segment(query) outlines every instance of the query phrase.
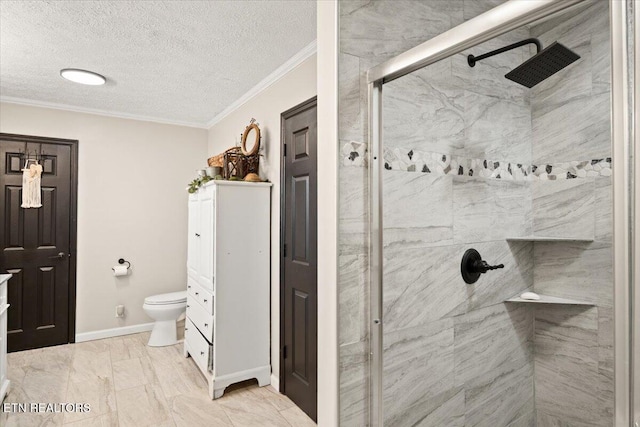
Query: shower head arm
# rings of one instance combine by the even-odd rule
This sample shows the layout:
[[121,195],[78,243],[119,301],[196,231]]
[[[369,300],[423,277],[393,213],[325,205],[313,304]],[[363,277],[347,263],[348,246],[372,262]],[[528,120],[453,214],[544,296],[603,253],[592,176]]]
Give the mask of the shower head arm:
[[468,55],[468,63],[470,67],[474,67],[477,62],[492,56],[497,55],[510,50],[529,44],[535,44],[537,48],[537,54],[542,50],[542,45],[540,41],[536,38],[529,38],[498,49],[489,52],[479,56]]

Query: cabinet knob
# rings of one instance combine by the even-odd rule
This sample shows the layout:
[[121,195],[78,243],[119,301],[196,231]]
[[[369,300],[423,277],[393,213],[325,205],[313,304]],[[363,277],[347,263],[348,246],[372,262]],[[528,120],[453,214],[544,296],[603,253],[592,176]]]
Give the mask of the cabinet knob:
[[188,285],[188,289],[192,288],[191,287],[191,285]]
[[207,301],[207,299],[204,299],[205,304]]
[[204,327],[208,327],[208,324],[206,323],[205,322]]
[[195,234],[196,237],[200,237],[200,234],[196,233]]
[[200,294],[197,292],[195,292],[196,297],[198,295]]
[[189,308],[190,308],[190,305],[187,304],[186,307]]
[[203,356],[205,353],[202,351],[199,353]]
[[186,328],[183,330],[187,331],[190,329]]

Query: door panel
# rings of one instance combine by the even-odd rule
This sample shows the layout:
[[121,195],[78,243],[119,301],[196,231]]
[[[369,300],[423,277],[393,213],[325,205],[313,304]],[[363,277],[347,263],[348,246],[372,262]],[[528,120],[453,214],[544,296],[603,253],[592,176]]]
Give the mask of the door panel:
[[283,141],[287,153],[283,159],[283,225],[282,236],[284,245],[283,252],[281,293],[282,297],[281,308],[282,333],[281,386],[285,394],[313,419],[317,419],[317,158],[316,149],[317,127],[316,106],[315,99],[284,114],[282,126]]
[[213,289],[213,255],[212,251],[213,245],[213,224],[214,218],[212,194],[212,188],[201,189],[200,199],[199,238],[199,251],[200,255],[199,268],[199,280],[202,285],[209,289]]
[[291,186],[292,190],[291,201],[292,199],[292,226],[291,230],[292,234],[292,251],[293,261],[298,263],[309,264],[309,215],[309,205],[310,201],[309,188],[309,175],[292,177],[293,182]]
[[54,266],[48,266],[46,267],[40,267],[38,273],[37,293],[38,301],[36,305],[39,310],[37,313],[38,317],[36,325],[37,329],[40,329],[50,327],[55,327],[55,304],[56,272]]
[[188,251],[187,262],[188,274],[192,276],[196,280],[198,280],[198,266],[199,260],[197,256],[198,252],[198,246],[199,242],[198,237],[199,232],[198,230],[199,222],[198,211],[199,203],[197,195],[189,195],[188,212]]
[[307,351],[308,347],[308,336],[307,332],[308,318],[310,314],[308,305],[309,297],[307,293],[294,289],[293,292],[293,311],[292,315],[293,323],[293,339],[291,356],[292,360],[293,372],[297,379],[305,384],[309,384],[308,359]]
[[23,327],[22,318],[23,320],[24,292],[24,271],[21,269],[7,269],[7,272],[13,275],[10,280],[10,284],[8,287],[8,301],[11,305],[8,311],[8,330],[13,331],[22,331]]
[[4,228],[5,232],[5,237],[3,246],[5,250],[24,250],[24,210],[20,208],[22,193],[22,186],[5,186],[5,205],[3,210],[5,218]]
[[52,247],[56,247],[56,214],[55,210],[56,206],[56,188],[52,188],[42,187],[42,208],[38,209],[38,247],[42,248],[46,246]]
[[[75,277],[71,270],[72,228],[76,226],[72,219],[72,194],[75,190],[72,163],[72,146],[70,142],[62,143],[48,142],[37,138],[2,135],[0,139],[0,186],[4,191],[4,197],[0,198],[0,211],[3,226],[1,235],[0,270],[14,275],[8,282],[8,350],[14,351],[73,342],[73,323],[75,307],[70,306],[70,301],[74,301],[75,289],[70,288],[75,282]],[[22,169],[26,160],[21,153],[39,154],[43,168],[41,187],[42,207],[26,209],[21,207],[22,189]]]

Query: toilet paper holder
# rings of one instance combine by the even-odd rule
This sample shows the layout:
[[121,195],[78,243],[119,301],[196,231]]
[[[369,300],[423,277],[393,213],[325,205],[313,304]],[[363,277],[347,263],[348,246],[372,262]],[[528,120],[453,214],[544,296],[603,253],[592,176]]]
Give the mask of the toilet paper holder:
[[[122,258],[121,257],[118,261],[118,263],[122,265],[122,264],[127,263],[127,269],[130,269],[131,265],[131,263]],[[112,269],[113,271],[113,268]]]

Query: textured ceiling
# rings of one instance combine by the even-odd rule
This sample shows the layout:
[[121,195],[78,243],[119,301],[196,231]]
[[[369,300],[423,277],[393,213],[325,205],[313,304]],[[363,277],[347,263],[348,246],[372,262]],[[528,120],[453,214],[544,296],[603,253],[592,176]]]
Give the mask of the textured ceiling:
[[[14,1],[0,0],[0,96],[106,111],[118,114],[141,116],[162,120],[204,125],[255,85],[316,38],[316,1],[272,0],[248,1]],[[61,78],[58,71],[63,68],[78,68],[92,70],[108,78],[107,85],[94,87],[74,84]]]

